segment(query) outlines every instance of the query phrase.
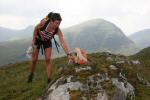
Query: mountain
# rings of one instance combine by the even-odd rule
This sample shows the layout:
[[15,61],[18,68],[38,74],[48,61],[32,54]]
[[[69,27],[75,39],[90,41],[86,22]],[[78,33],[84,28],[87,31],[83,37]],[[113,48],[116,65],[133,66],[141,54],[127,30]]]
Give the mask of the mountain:
[[28,47],[31,43],[31,38],[27,38],[25,39],[17,40],[5,42],[1,42],[0,45],[0,56],[1,54],[0,59],[0,65],[2,65],[17,62],[15,61],[19,61],[27,59],[27,56],[26,58],[25,53]]
[[32,36],[33,34],[33,26],[28,26],[27,28],[20,30],[15,30],[2,27],[0,27],[0,35],[1,33],[0,42],[2,42],[10,41],[17,40],[27,38]]
[[138,32],[134,33],[128,37],[130,38],[130,39],[140,46],[140,47],[145,48],[150,46],[150,29],[145,29]]
[[[27,82],[27,78],[29,74],[30,70],[29,71],[31,62],[26,61],[8,65],[6,65],[0,69],[0,96],[0,100],[25,100],[23,99],[32,100],[52,100],[50,99],[57,100],[149,100],[150,97],[149,92],[150,94],[149,84],[150,74],[147,74],[150,71],[143,67],[143,63],[138,64],[134,63],[135,59],[130,59],[126,56],[113,54],[106,52],[96,52],[98,53],[87,54],[91,61],[88,65],[72,65],[68,64],[68,59],[65,57],[58,58],[52,60],[53,65],[52,80],[49,85],[47,82],[47,75],[44,67],[45,65],[45,61],[41,60],[37,63],[37,65],[33,82],[29,84],[25,82]],[[143,70],[142,70],[138,70],[142,66]],[[144,69],[147,73],[145,73]]]
[[[79,47],[87,51],[88,52],[106,51],[114,53],[119,53],[128,55],[131,54],[136,53],[139,49],[136,45],[136,44],[126,37],[122,31],[115,25],[114,24],[102,19],[93,19],[95,20],[90,20],[74,26],[64,29],[62,31],[64,34],[64,36],[72,51],[75,47]],[[3,65],[5,61],[6,62],[9,63],[11,62],[20,60],[20,58],[18,59],[16,58],[21,57],[22,57],[23,60],[26,57],[22,55],[26,52],[25,51],[31,43],[31,37],[27,39],[27,38],[23,37],[25,38],[21,40],[12,41],[3,43],[0,43],[0,55],[2,55],[0,58],[0,65]],[[54,44],[53,43],[54,51],[53,56],[63,55],[64,53],[62,49],[61,47],[60,49],[60,54],[57,53],[56,49]],[[33,28],[29,28],[27,31],[23,30],[19,32],[22,32],[29,33],[30,35],[26,35],[28,36],[32,36],[31,35],[32,32],[28,32],[30,31],[28,30]],[[56,39],[58,39],[57,37],[56,35]],[[18,36],[19,38],[19,35],[15,35]],[[13,61],[11,60],[14,59]]]
[[138,49],[138,48],[135,43],[131,41],[128,37],[126,37],[122,31],[115,25],[114,24],[102,19],[93,19],[95,20],[90,20],[74,26],[70,27],[66,29],[64,29],[64,33],[66,33],[65,35],[68,42],[71,48],[78,47],[80,47],[86,50],[91,52],[96,51],[108,51],[114,53],[128,54],[132,54],[136,52]]
[[[3,42],[0,43],[0,68],[2,65],[9,64],[21,61],[30,60],[32,60],[26,56],[26,52],[29,47],[30,45],[31,47],[32,39],[30,36],[29,38],[27,38],[16,40],[11,41]],[[65,54],[62,53],[63,52],[62,48],[59,48],[60,52],[60,53],[58,53],[55,46],[53,46],[53,57],[51,58],[59,57]],[[41,50],[40,49],[39,58],[39,59],[43,59],[44,57],[45,56],[41,54]]]

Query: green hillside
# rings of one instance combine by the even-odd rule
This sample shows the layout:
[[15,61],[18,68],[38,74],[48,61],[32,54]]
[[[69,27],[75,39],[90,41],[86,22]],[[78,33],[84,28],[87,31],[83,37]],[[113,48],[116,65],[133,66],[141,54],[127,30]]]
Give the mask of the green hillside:
[[[31,84],[26,83],[27,81],[27,76],[28,76],[30,71],[29,71],[31,63],[32,62],[22,62],[10,65],[4,66],[1,68],[0,69],[0,100],[34,100],[39,98],[44,94],[48,84],[47,83],[47,75],[44,66],[45,66],[45,62],[41,60],[37,63],[37,67],[35,75],[35,78]],[[92,61],[93,62],[89,65],[93,67],[93,69],[92,73],[80,73],[79,77],[78,78],[79,80],[84,81],[84,77],[85,77],[90,74],[93,74],[99,72],[108,72],[109,76],[112,77],[117,75],[117,72],[114,72],[110,70],[108,66],[111,64],[113,64],[116,62],[109,60],[111,61],[106,60],[110,54],[113,60],[114,59],[118,58],[118,59],[122,58],[127,59],[129,58],[121,55],[117,55],[105,53],[92,53],[94,54],[89,54],[89,56]],[[138,81],[136,77],[136,73],[139,72],[138,67],[139,69],[139,65],[130,65],[126,63],[125,63],[122,65],[122,69],[128,73],[127,76],[129,82],[132,83],[135,88],[135,93],[136,97],[135,100],[149,100],[150,96],[150,89],[143,85],[139,82]],[[52,82],[54,81],[61,76],[73,74],[74,73],[72,69],[75,67],[71,65],[66,64],[68,63],[66,57],[61,57],[63,58],[58,58],[53,60],[53,67]],[[105,83],[107,84],[103,84],[103,86],[106,90],[109,98],[113,95],[113,89],[114,89],[112,85],[110,85],[111,82],[109,81]],[[150,76],[147,75],[146,78],[150,80]],[[150,72],[150,70],[147,70],[147,72]],[[147,74],[144,72],[143,70],[143,74]],[[71,99],[74,100],[76,99]]]
[[[31,62],[23,62],[10,65],[4,66],[1,68],[0,69],[0,100],[34,100],[40,96],[41,96],[48,84],[47,83],[47,75],[45,69],[45,62],[43,61],[39,61],[37,65],[36,73],[35,74],[35,78],[31,84],[28,84],[27,81],[27,76],[28,78]],[[58,75],[55,74],[58,74],[57,71],[59,67],[62,67],[67,64],[67,62],[65,58],[60,58],[62,59],[55,59],[53,62],[53,79],[57,78]]]
[[149,67],[150,69],[150,47],[148,47],[141,50],[141,51],[136,54],[132,56],[130,56],[134,59],[138,59],[143,62],[143,65],[144,63],[145,67]]
[[[150,55],[149,57],[150,53],[150,47],[146,48],[137,53],[137,54],[130,56],[131,59],[137,59],[142,63],[135,69],[142,73],[144,77],[148,79],[150,82],[150,73],[149,75],[150,71]],[[150,94],[146,95],[148,96],[145,95],[144,92],[148,92],[150,93],[150,89],[149,86],[146,90],[143,86],[139,86],[140,89],[144,91],[143,94],[143,95],[140,95],[143,96],[144,95],[145,96],[148,98],[144,100],[149,100],[150,98]],[[142,98],[141,100],[143,100]]]

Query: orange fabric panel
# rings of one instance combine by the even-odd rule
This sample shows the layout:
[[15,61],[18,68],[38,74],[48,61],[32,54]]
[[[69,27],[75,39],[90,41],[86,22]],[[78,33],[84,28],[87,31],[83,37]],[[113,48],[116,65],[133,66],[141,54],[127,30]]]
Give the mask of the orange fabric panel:
[[[86,60],[80,59],[79,55],[78,58],[78,62],[77,60],[78,64],[82,64],[83,65],[87,64],[88,61]],[[87,59],[87,55],[86,51],[83,50],[79,48],[79,49],[81,52],[82,56],[86,59]]]

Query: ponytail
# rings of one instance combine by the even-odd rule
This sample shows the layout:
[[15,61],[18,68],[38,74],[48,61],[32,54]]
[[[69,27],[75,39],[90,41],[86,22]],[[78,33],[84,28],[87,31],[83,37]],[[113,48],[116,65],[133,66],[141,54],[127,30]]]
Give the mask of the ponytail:
[[55,13],[51,12],[46,16],[50,19],[51,19],[53,14]]

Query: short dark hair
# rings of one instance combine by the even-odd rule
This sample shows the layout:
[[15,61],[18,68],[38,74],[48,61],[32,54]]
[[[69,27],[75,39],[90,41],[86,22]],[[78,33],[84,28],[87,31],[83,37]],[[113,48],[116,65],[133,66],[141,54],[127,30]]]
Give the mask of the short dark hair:
[[57,20],[62,21],[62,19],[59,13],[55,13],[51,12],[46,16],[49,16],[47,17],[53,21]]

